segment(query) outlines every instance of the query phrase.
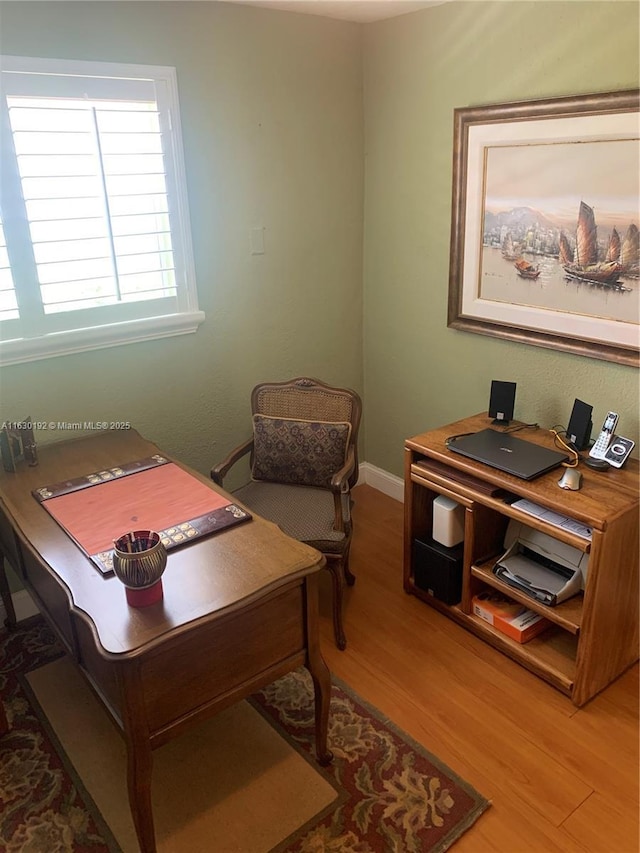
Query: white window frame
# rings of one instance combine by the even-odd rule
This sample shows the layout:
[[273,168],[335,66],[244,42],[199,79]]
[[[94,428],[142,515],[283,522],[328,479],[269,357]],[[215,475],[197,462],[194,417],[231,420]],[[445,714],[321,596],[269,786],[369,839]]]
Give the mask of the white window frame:
[[[95,83],[108,92],[111,85],[116,89],[129,81],[144,81],[153,85],[161,121],[166,182],[170,213],[170,226],[176,273],[177,296],[171,313],[155,313],[152,299],[149,303],[150,315],[127,320],[125,311],[121,317],[114,317],[112,307],[82,309],[90,320],[81,328],[64,328],[53,331],[29,328],[28,308],[21,311],[25,321],[19,334],[4,335],[0,328],[0,365],[7,365],[141,341],[195,332],[205,318],[204,312],[199,310],[190,226],[176,72],[174,67],[20,57],[2,55],[0,59],[0,86],[2,121],[0,144],[3,159],[11,159],[11,163],[2,168],[18,169],[13,153],[13,144],[5,135],[11,133],[7,114],[6,95],[11,81],[23,79],[15,74],[29,75],[31,89],[37,74],[42,76],[44,94],[48,94],[59,83],[61,90],[73,82],[70,77],[95,78]],[[9,251],[12,216],[24,219],[24,202],[16,204],[1,194],[4,181],[0,180],[0,204]],[[21,284],[18,271],[13,270],[15,292],[20,293]],[[74,312],[68,312],[71,323],[78,327],[77,317],[72,319]],[[5,321],[15,325],[20,321]]]

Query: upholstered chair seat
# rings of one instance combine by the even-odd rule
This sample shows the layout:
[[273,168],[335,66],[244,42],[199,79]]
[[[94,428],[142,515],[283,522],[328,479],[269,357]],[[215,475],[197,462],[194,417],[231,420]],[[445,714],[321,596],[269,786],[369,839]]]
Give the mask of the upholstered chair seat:
[[349,568],[349,552],[352,534],[351,507],[351,489],[358,477],[357,437],[361,413],[360,397],[351,390],[332,387],[313,379],[301,377],[288,382],[263,384],[253,389],[251,399],[253,422],[253,437],[237,448],[211,471],[211,478],[221,486],[228,471],[243,456],[250,453],[251,481],[234,491],[234,496],[251,511],[275,523],[288,535],[321,551],[326,558],[326,564],[332,575],[334,632],[338,647],[344,649],[346,645],[342,614],[344,583],[354,584],[355,578]]
[[332,494],[325,489],[310,487],[262,482],[252,482],[234,491],[234,495],[258,514],[276,523],[287,535],[311,545],[321,551],[329,550],[339,554],[347,534],[343,531],[334,529],[334,504]]

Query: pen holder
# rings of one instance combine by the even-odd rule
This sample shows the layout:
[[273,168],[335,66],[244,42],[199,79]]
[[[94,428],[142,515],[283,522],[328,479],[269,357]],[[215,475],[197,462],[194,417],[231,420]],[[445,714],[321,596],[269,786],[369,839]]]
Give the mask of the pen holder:
[[161,577],[166,567],[167,553],[158,533],[154,531],[144,530],[128,532],[114,541],[113,565],[115,574],[124,585],[127,601],[131,606],[144,607],[160,601],[163,597],[163,590]]

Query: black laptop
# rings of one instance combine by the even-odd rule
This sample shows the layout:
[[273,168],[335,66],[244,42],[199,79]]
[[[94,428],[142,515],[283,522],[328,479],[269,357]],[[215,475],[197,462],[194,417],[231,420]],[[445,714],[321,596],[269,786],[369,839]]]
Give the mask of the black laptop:
[[488,428],[479,432],[464,436],[450,442],[448,448],[452,451],[525,480],[531,480],[569,461],[569,457],[565,454],[493,429]]

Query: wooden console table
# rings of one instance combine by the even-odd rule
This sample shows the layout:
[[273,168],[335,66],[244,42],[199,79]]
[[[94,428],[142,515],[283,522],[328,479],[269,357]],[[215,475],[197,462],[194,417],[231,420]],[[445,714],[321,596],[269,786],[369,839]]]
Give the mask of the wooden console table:
[[[127,747],[129,800],[141,850],[148,853],[155,850],[151,797],[152,750],[209,716],[302,665],[310,670],[315,688],[316,750],[321,764],[332,760],[327,747],[330,676],[319,649],[317,579],[324,560],[320,553],[285,536],[275,525],[258,518],[171,551],[163,578],[164,601],[140,610],[127,606],[124,587],[116,577],[104,577],[32,495],[30,490],[160,453],[159,449],[132,430],[100,433],[39,448],[39,466],[0,474],[0,541],[23,582],[123,734]],[[225,494],[202,475],[189,471],[211,489]]]
[[[419,435],[405,441],[405,487],[404,588],[471,631],[565,693],[580,707],[638,660],[638,521],[639,517],[638,460],[630,459],[623,469],[596,472],[581,464],[582,488],[574,493],[558,487],[562,467],[527,482],[450,451],[445,444],[448,437],[489,428],[492,422],[484,413]],[[542,604],[502,582],[491,570],[502,552],[505,532],[510,519],[516,519],[590,555],[585,591],[553,607]],[[434,499],[442,494],[465,507],[461,601],[450,606],[416,585],[413,542],[431,538]],[[487,590],[495,590],[551,620],[552,626],[526,644],[519,644],[472,613],[472,596]],[[592,528],[591,541],[526,514],[511,504],[519,497]],[[553,438],[548,430],[525,429],[514,434],[522,439],[553,448]]]

